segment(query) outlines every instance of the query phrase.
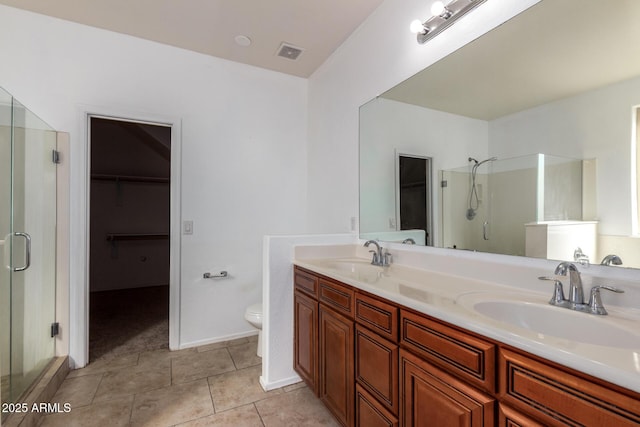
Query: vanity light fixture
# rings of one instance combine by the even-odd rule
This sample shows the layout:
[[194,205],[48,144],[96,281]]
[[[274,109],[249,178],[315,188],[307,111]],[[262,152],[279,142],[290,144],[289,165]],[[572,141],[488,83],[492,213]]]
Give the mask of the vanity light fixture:
[[431,12],[432,16],[425,21],[415,20],[410,24],[410,30],[417,35],[417,39],[418,43],[423,44],[450,26],[458,19],[478,6],[487,0],[451,0],[449,3],[437,0],[431,6]]

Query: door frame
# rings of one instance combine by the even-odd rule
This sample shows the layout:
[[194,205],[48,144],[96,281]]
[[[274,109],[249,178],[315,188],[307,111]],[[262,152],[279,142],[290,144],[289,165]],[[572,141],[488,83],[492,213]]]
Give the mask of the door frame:
[[433,190],[433,157],[422,154],[416,154],[399,150],[395,150],[395,189],[396,223],[396,230],[401,230],[400,195],[400,158],[405,157],[425,160],[426,166],[425,172],[427,181],[426,190],[426,202],[427,218],[425,242],[425,246],[433,246],[434,237],[433,222],[433,202],[432,198]]
[[169,289],[169,348],[173,350],[180,348],[180,316],[181,212],[181,118],[96,107],[79,106],[80,127],[77,156],[72,156],[72,163],[78,176],[72,182],[71,194],[77,195],[77,202],[71,204],[70,211],[71,230],[70,289],[70,338],[69,355],[74,368],[84,367],[89,361],[89,281],[90,197],[90,163],[91,156],[90,123],[92,117],[165,126],[171,127],[170,215],[170,266]]

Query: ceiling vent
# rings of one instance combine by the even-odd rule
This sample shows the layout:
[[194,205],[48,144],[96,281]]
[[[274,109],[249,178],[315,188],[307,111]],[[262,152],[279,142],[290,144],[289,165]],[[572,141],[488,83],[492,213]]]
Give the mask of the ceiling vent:
[[277,56],[278,56],[292,60],[297,60],[300,55],[304,50],[303,48],[297,47],[293,45],[283,42],[280,46],[277,52]]

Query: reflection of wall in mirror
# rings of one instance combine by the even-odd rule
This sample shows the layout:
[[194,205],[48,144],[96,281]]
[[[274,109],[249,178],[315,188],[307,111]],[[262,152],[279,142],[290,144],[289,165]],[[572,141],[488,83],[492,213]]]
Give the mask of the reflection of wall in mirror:
[[488,252],[525,256],[525,236],[523,224],[535,220],[536,216],[536,197],[537,189],[536,185],[538,172],[536,168],[528,167],[520,169],[509,169],[497,171],[490,175],[490,188],[493,196],[491,200],[491,226]]
[[[389,218],[395,218],[395,163],[394,150],[424,155],[433,159],[433,182],[439,182],[437,171],[458,166],[470,156],[481,158],[487,158],[487,122],[432,110],[381,98],[376,98],[360,108],[360,233],[383,231],[390,231]],[[437,186],[434,186],[433,203],[434,224],[440,224],[440,195]],[[436,226],[434,232],[434,241],[436,246],[443,245]]]
[[[596,219],[600,221],[597,261],[609,253],[623,255],[624,266],[640,267],[633,259],[640,258],[640,239],[631,238],[631,165],[632,113],[633,107],[640,104],[640,77],[629,80],[486,122],[439,112],[393,101],[379,99],[362,108],[361,156],[373,146],[377,148],[377,158],[368,153],[366,163],[361,160],[361,174],[366,168],[372,185],[361,180],[361,192],[368,187],[384,187],[380,181],[391,181],[391,174],[382,173],[385,163],[391,168],[392,151],[397,145],[411,141],[415,144],[422,143],[422,149],[434,158],[434,171],[461,166],[469,156],[485,159],[489,155],[504,159],[539,152],[552,155],[584,159],[597,159],[597,178],[584,183],[583,201],[592,200],[583,207],[584,219]],[[363,202],[360,215],[371,231],[380,225],[386,228],[387,217],[393,215],[392,193],[388,195],[389,203],[378,206],[389,211],[380,217],[380,221],[370,220],[376,215]],[[434,206],[435,224],[441,224],[442,206]],[[435,244],[449,246],[442,239],[443,230],[436,227],[436,232],[441,234]],[[375,113],[364,107],[377,104]],[[439,204],[441,197],[434,193],[434,203]],[[487,135],[481,135],[485,128]]]
[[447,186],[442,189],[442,201],[443,213],[442,217],[443,243],[445,247],[523,256],[527,253],[524,224],[540,221],[582,220],[582,161],[536,154],[507,159],[497,159],[484,171],[476,175],[477,190],[479,202],[476,211],[476,216],[470,220],[461,213],[466,211],[470,205],[470,174],[467,168],[459,168],[442,172],[443,179],[447,181]]
[[631,155],[632,108],[640,103],[640,77],[629,80],[503,117],[489,123],[489,149],[492,155],[512,157],[529,153],[533,150],[547,154],[577,158],[596,158],[598,162],[597,179],[597,216],[600,221],[600,233],[607,235],[618,235],[627,236],[631,234]]
[[640,103],[640,76],[628,80],[497,119],[489,123],[489,150],[492,155],[502,156],[507,155],[514,156],[529,152],[534,148],[541,152],[569,157],[597,159],[597,176],[594,190],[586,180],[584,191],[588,197],[596,196],[595,213],[585,209],[585,219],[599,219],[596,263],[608,254],[613,253],[621,256],[625,267],[640,267],[640,239],[632,236],[632,187],[631,152],[633,121],[632,109]]
[[[385,242],[389,242],[411,244],[419,245],[423,246],[426,245],[426,235],[424,230],[399,230],[397,231],[360,233],[360,239],[365,240],[377,240]],[[405,242],[406,239],[412,239],[414,242]]]

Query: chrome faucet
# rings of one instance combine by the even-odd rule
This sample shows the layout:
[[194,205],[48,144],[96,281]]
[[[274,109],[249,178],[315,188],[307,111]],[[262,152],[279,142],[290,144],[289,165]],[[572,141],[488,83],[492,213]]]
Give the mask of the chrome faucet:
[[383,249],[376,240],[369,240],[364,243],[364,247],[369,247],[370,244],[374,244],[377,249],[375,250],[369,250],[372,254],[372,260],[371,264],[378,266],[389,266],[391,263],[391,254],[386,251],[383,254]]
[[601,265],[604,265],[609,266],[613,264],[614,265],[622,265],[622,261],[620,257],[614,254],[610,254],[606,256],[605,256],[601,262]]
[[556,268],[554,274],[565,276],[569,273],[569,302],[575,304],[584,304],[584,294],[582,282],[580,274],[577,268],[574,264],[567,262],[561,262]]
[[555,275],[560,275],[565,276],[569,274],[570,287],[569,294],[569,299],[565,299],[562,284],[556,277],[539,277],[540,280],[550,281],[554,282],[554,292],[549,304],[577,311],[606,316],[607,312],[602,303],[600,294],[600,290],[603,289],[618,293],[623,293],[624,291],[614,287],[598,285],[591,288],[589,302],[584,302],[583,288],[580,274],[575,265],[568,262],[562,262],[555,268]]
[[583,265],[589,265],[589,259],[588,255],[585,254],[580,247],[577,247],[574,251],[574,261],[578,262]]

